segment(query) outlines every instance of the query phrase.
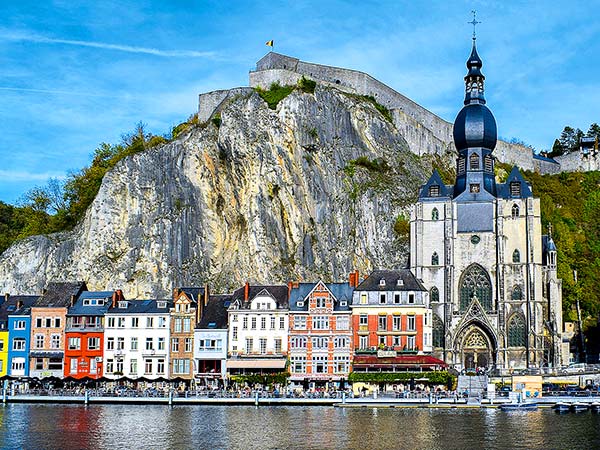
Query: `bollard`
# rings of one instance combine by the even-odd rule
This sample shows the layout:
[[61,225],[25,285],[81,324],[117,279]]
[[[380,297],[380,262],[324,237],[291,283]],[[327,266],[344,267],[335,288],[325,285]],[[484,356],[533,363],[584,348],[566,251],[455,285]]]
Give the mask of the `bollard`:
[[3,403],[6,403],[7,398],[6,397],[6,388],[4,388],[2,389],[3,393]]
[[433,402],[432,398],[432,394],[430,392],[429,395],[429,404],[432,404]]
[[87,405],[88,405],[89,399],[89,394],[87,388],[84,392],[84,404]]
[[344,391],[342,394],[342,403],[345,404],[346,402],[346,394]]
[[255,406],[259,406],[259,394],[258,391],[255,395]]
[[171,405],[173,404],[173,391],[171,390],[170,389],[169,394],[168,404]]

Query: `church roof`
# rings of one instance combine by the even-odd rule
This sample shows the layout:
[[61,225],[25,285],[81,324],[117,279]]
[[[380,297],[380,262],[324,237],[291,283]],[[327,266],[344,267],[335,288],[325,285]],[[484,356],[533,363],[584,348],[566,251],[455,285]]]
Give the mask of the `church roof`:
[[[497,193],[499,198],[509,199],[514,198],[528,198],[533,197],[532,191],[529,183],[522,176],[517,166],[514,166],[505,182],[497,184]],[[518,183],[520,187],[517,194],[517,190],[510,188]]]
[[[452,193],[453,187],[445,185],[437,169],[435,169],[426,184],[421,187],[419,194],[419,199],[434,199],[448,197],[452,197]],[[430,195],[430,187],[437,186],[439,187],[439,195],[433,196]]]

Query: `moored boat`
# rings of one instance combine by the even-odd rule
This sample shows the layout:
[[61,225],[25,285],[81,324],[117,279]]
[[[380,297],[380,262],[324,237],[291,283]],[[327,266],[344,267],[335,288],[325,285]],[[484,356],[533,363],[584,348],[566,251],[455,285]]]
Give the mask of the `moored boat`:
[[570,406],[572,406],[568,403],[562,402],[557,402],[552,408],[558,413],[565,413],[570,411]]
[[600,404],[599,402],[595,402],[590,405],[590,408],[593,413],[600,413]]
[[571,411],[576,413],[585,412],[590,408],[590,405],[586,403],[578,403],[580,402],[571,404]]
[[538,406],[537,403],[506,403],[499,406],[499,408],[503,411],[532,411],[537,410]]

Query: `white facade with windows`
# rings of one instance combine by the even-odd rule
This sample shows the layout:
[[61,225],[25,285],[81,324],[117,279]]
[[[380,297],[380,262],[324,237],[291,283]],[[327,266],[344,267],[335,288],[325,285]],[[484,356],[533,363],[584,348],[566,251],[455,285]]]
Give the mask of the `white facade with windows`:
[[169,353],[170,321],[168,301],[145,300],[119,301],[116,307],[108,311],[105,316],[106,324],[104,332],[104,371],[103,376],[107,378],[117,378],[124,376],[131,378],[145,377],[150,379],[169,376]]

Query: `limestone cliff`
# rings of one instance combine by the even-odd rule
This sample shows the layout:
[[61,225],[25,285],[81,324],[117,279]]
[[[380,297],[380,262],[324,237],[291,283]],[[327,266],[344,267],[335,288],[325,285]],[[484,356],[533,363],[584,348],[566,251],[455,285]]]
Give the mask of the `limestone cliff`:
[[394,230],[395,221],[416,197],[416,189],[431,172],[431,160],[421,159],[409,151],[402,133],[368,102],[334,89],[317,86],[314,95],[295,91],[271,110],[255,92],[247,88],[230,97],[221,107],[221,125],[209,121],[188,131],[174,142],[124,159],[105,176],[99,193],[82,222],[72,232],[30,238],[16,243],[0,256],[0,289],[15,293],[37,293],[50,280],[85,279],[90,289],[123,289],[128,298],[168,296],[173,286],[210,283],[214,290],[228,289],[245,281],[268,282],[307,279],[340,280],[354,267],[364,272],[376,267],[399,267],[406,263],[406,243]]

